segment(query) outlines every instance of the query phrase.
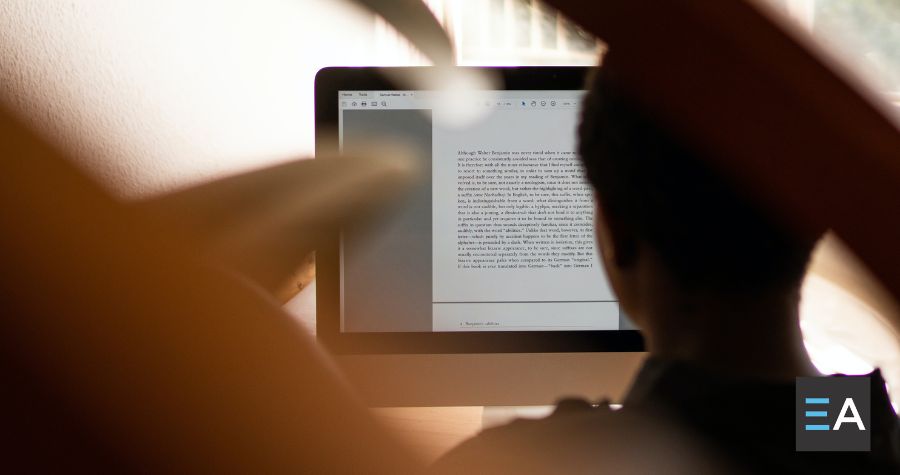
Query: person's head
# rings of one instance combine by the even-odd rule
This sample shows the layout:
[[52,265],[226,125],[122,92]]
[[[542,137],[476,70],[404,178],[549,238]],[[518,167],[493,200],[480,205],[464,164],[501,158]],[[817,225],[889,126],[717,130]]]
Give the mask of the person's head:
[[648,114],[622,87],[613,64],[606,61],[595,77],[584,103],[579,131],[579,153],[597,199],[597,239],[611,284],[624,310],[642,325],[648,299],[653,299],[659,290],[707,299],[751,299],[755,296],[790,296],[798,291],[815,239],[797,237],[759,209],[731,182],[721,177],[698,151]]

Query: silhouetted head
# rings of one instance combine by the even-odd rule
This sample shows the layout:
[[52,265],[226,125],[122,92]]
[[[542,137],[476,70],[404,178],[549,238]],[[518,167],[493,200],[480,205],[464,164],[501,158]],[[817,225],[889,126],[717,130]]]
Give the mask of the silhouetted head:
[[744,196],[732,182],[720,176],[700,153],[649,114],[621,87],[614,64],[607,60],[594,78],[584,103],[579,133],[579,151],[597,199],[597,237],[611,283],[624,309],[641,324],[644,302],[660,287],[686,295],[702,295],[708,299],[797,293],[815,240],[795,236]]

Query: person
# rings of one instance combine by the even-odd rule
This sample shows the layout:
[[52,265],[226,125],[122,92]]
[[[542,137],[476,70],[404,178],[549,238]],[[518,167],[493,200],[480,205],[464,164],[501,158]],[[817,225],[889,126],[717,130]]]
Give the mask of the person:
[[[636,473],[648,457],[659,461],[652,472],[681,473],[717,472],[723,467],[753,473],[900,473],[900,430],[878,369],[871,374],[872,431],[870,452],[797,452],[795,446],[795,378],[820,375],[805,352],[799,321],[800,288],[818,233],[793,229],[775,213],[762,211],[743,189],[705,160],[703,147],[682,138],[673,127],[648,113],[636,96],[631,96],[611,53],[595,76],[584,102],[579,130],[579,154],[596,198],[596,239],[609,280],[623,311],[641,328],[649,355],[625,396],[622,409],[613,412],[606,403],[564,400],[549,418],[519,421],[486,431],[454,448],[433,466],[437,473],[459,473],[475,467],[478,473],[526,472],[599,473],[613,460],[617,469]],[[676,461],[659,448],[671,445],[660,436],[692,446],[693,459]],[[713,459],[721,463],[717,469],[683,465]]]

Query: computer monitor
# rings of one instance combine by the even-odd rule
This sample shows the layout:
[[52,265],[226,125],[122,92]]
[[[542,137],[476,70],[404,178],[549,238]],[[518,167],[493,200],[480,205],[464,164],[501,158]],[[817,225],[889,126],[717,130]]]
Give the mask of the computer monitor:
[[414,149],[425,178],[400,201],[367,220],[334,231],[317,252],[317,333],[371,405],[507,405],[548,404],[562,396],[619,397],[642,356],[643,340],[620,309],[608,284],[594,243],[592,194],[576,154],[576,132],[587,67],[527,67],[519,68],[481,68],[503,82],[497,89],[461,92],[401,89],[386,79],[421,76],[422,68],[325,68],[315,77],[317,156],[366,146],[373,141],[397,140]]

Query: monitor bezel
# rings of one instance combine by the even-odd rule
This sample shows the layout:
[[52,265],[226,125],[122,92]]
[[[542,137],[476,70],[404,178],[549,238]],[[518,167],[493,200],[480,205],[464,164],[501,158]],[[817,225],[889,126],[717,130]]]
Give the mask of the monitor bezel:
[[[558,331],[544,331],[414,332],[341,332],[340,311],[341,294],[340,277],[340,233],[338,229],[330,229],[325,233],[316,253],[317,338],[332,351],[339,354],[448,354],[473,353],[644,352],[643,338],[637,330]],[[318,71],[315,81],[315,148],[317,157],[335,154],[339,148],[337,133],[339,106],[338,91],[396,90],[401,89],[386,79],[421,73],[422,67],[328,67]],[[536,66],[532,67],[486,67],[502,80],[502,90],[579,90],[585,88],[586,78],[595,68],[570,66]]]

